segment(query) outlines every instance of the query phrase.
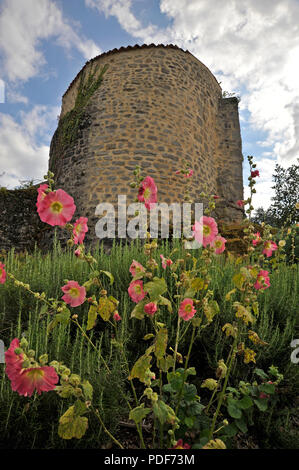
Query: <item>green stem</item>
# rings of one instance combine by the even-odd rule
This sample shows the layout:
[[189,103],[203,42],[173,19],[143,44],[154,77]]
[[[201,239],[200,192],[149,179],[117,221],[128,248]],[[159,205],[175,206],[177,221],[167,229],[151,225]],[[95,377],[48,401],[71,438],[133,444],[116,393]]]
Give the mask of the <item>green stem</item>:
[[180,321],[181,317],[178,315],[177,329],[176,338],[174,354],[173,372],[175,372],[176,360],[177,353],[178,347],[179,336],[180,328]]
[[179,408],[183,392],[185,382],[186,374],[187,369],[190,356],[194,340],[195,337],[196,327],[193,326],[192,334],[191,338],[187,355],[184,369],[182,385],[179,392],[178,401],[175,412],[176,416],[177,415]]
[[95,414],[100,422],[104,430],[104,431],[113,441],[119,448],[124,449],[124,448],[121,444],[109,431],[106,427],[98,411],[98,410],[93,408],[93,410]]

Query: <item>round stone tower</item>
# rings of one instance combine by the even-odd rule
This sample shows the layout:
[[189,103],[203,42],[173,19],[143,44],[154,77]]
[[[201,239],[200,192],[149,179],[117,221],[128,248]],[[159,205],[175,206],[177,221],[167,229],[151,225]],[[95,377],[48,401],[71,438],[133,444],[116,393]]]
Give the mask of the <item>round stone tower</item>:
[[87,216],[89,220],[89,239],[96,238],[94,227],[98,219],[95,215],[95,207],[101,202],[109,202],[117,206],[118,194],[126,194],[128,203],[133,202],[137,190],[130,188],[128,183],[133,180],[133,171],[138,163],[142,167],[143,175],[153,177],[158,187],[158,201],[167,203],[182,202],[185,179],[174,174],[181,167],[184,159],[194,171],[191,183],[191,195],[194,202],[199,202],[204,183],[208,185],[211,194],[219,194],[218,217],[224,221],[239,221],[242,217],[242,211],[236,204],[236,200],[243,199],[242,154],[237,98],[222,98],[221,87],[209,69],[190,53],[172,45],[146,45],[116,49],[102,54],[87,62],[70,85],[63,97],[59,123],[51,143],[49,169],[55,173],[56,187],[62,188],[74,197],[77,208],[75,216]]

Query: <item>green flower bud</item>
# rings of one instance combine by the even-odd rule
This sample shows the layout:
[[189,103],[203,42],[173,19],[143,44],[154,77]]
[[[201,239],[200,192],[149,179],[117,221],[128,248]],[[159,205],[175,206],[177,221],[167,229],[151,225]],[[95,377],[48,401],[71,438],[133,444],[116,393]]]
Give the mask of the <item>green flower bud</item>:
[[30,349],[27,354],[29,356],[27,357],[33,358],[35,355],[35,351],[31,349]]
[[39,357],[39,361],[41,364],[42,365],[46,365],[48,361],[48,354],[44,354]]
[[23,352],[21,348],[16,348],[14,351],[15,354],[18,355],[22,353]]
[[71,374],[69,380],[72,385],[77,386],[80,384],[81,380],[80,376],[76,374]]
[[20,342],[20,344],[21,348],[26,349],[28,346],[29,345],[28,342],[25,337],[23,337]]
[[30,366],[30,361],[29,360],[25,360],[24,362],[23,360],[22,367],[23,368],[29,368]]

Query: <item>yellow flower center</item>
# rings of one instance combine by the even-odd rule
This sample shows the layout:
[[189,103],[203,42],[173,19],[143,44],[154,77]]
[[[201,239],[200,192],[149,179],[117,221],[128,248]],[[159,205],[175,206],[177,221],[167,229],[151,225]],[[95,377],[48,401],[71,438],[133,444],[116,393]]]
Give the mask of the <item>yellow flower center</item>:
[[51,204],[51,208],[52,212],[57,214],[61,213],[62,209],[63,209],[63,205],[58,201],[56,201]]
[[149,198],[151,194],[151,192],[149,188],[146,188],[143,195],[144,197],[144,199],[149,199]]
[[36,381],[37,380],[42,379],[45,373],[44,370],[40,369],[41,368],[35,368],[37,369],[33,369],[27,373],[27,375],[32,381]]
[[191,304],[187,304],[185,307],[185,311],[186,313],[190,313],[192,310],[192,305]]
[[79,224],[77,225],[75,230],[77,234],[80,233],[82,227],[81,224]]
[[79,292],[78,288],[71,288],[69,291],[69,295],[74,298],[78,297],[79,296]]
[[222,243],[221,240],[216,240],[215,243],[216,248],[221,248],[222,247]]
[[141,286],[140,285],[136,285],[135,288],[135,293],[140,294],[141,292]]
[[203,228],[203,232],[204,236],[206,236],[210,235],[211,231],[211,230],[210,226],[206,225],[204,225]]

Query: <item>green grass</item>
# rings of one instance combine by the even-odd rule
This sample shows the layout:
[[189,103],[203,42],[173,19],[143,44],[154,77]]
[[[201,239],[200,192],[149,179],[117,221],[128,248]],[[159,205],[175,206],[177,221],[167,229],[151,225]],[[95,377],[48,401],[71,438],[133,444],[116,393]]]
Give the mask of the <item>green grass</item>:
[[[118,352],[111,344],[112,327],[100,320],[91,334],[99,351],[108,363],[113,373],[108,375],[99,361],[97,352],[91,349],[89,343],[79,335],[74,325],[57,327],[49,336],[46,332],[50,317],[39,318],[41,303],[28,293],[8,281],[0,287],[0,336],[7,346],[12,338],[25,334],[32,348],[37,351],[37,356],[48,351],[49,359],[62,361],[76,373],[89,380],[94,386],[95,406],[99,409],[108,428],[117,432],[119,420],[128,416],[123,394],[128,395],[125,366],[120,360]],[[299,392],[299,366],[290,362],[291,349],[290,344],[292,339],[299,337],[298,324],[298,286],[299,270],[298,265],[281,265],[271,276],[271,287],[259,294],[260,313],[254,329],[262,339],[269,343],[267,347],[257,347],[257,367],[265,369],[274,364],[285,376],[279,410],[274,412],[265,421],[268,434],[260,439],[266,445],[276,423],[284,422],[284,414],[293,408],[294,401]],[[4,365],[0,364],[0,431],[2,447],[27,448],[100,448],[107,439],[95,419],[90,419],[88,432],[81,440],[64,441],[57,436],[58,419],[69,405],[68,401],[60,398],[53,392],[27,399],[11,391],[10,384],[4,373]],[[133,258],[144,264],[145,258],[140,242],[124,246],[114,245],[109,256],[100,247],[93,254],[102,270],[110,271],[116,279],[111,287],[107,278],[103,280],[104,286],[120,303],[118,309],[122,319],[119,325],[120,338],[124,344],[131,365],[144,352],[146,344],[142,337],[151,330],[150,322],[130,318],[130,313],[134,305],[126,292],[131,279],[129,268]],[[8,253],[5,262],[6,270],[25,283],[30,284],[32,291],[45,292],[49,297],[62,298],[61,287],[67,279],[84,283],[89,273],[88,265],[75,257],[71,250],[62,250],[58,244],[54,244],[53,250],[43,255],[38,249],[32,254],[16,255],[13,250]],[[232,303],[224,300],[225,294],[233,288],[232,277],[238,268],[225,257],[215,257],[211,267],[211,288],[220,307],[220,313],[211,325],[197,337],[189,364],[195,366],[201,380],[207,377],[213,377],[217,361],[227,355],[229,344],[221,330],[222,326],[234,318]],[[229,385],[234,385],[240,380],[250,380],[255,366],[242,364],[240,360],[232,375]],[[166,308],[161,314],[160,321],[165,322],[169,330],[169,345],[174,346],[177,317],[176,313],[169,314]],[[159,245],[155,258],[159,263],[161,252],[167,257],[172,248],[168,242]],[[79,323],[86,323],[87,306],[83,305],[72,310],[79,315]],[[175,292],[175,287],[172,279],[166,271],[166,278],[171,296]],[[182,354],[186,353],[189,336],[187,333],[179,349]],[[180,242],[174,243],[178,250],[171,259],[181,258]],[[276,436],[274,441],[283,447],[283,440]],[[98,293],[95,287],[87,294]],[[199,256],[195,249],[191,256]],[[164,275],[165,271],[160,268],[160,274]]]

